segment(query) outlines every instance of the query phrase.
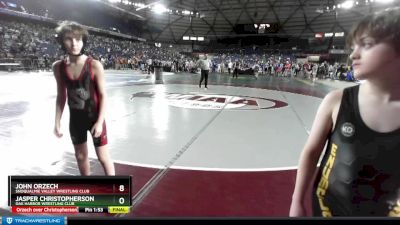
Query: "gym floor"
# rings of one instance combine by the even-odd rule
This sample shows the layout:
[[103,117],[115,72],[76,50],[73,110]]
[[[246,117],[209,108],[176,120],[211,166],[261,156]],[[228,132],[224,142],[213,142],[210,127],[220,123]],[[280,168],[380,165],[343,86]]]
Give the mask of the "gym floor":
[[[210,73],[207,90],[198,87],[200,74],[163,72],[163,83],[156,81],[154,76],[131,70],[107,70],[105,75],[108,96],[106,120],[109,144],[108,149],[115,164],[117,175],[131,175],[133,182],[133,205],[131,213],[117,216],[136,217],[282,217],[288,216],[298,160],[320,102],[329,91],[357,84],[330,80],[312,82],[298,78],[274,77],[260,74],[257,80],[254,76],[244,75],[234,78],[226,74]],[[69,114],[66,106],[62,120],[63,137],[59,139],[53,135],[56,91],[56,84],[51,72],[0,72],[0,149],[2,161],[0,192],[7,193],[7,176],[12,175],[79,175],[68,130]],[[93,175],[104,175],[97,159],[90,136],[88,136],[89,153]],[[7,194],[0,196],[0,215],[8,213]]]

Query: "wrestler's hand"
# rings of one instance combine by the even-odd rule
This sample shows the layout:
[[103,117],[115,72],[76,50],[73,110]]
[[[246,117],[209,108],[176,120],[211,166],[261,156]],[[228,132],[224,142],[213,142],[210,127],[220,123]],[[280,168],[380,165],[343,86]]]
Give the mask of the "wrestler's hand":
[[97,138],[100,137],[101,133],[102,135],[103,128],[103,124],[98,122],[96,122],[91,129],[91,135],[92,133],[93,137]]
[[56,124],[54,128],[54,131],[53,131],[56,137],[60,138],[64,135],[63,134],[61,131],[60,124]]
[[291,217],[303,217],[307,216],[304,204],[300,202],[292,201],[290,208],[289,215]]

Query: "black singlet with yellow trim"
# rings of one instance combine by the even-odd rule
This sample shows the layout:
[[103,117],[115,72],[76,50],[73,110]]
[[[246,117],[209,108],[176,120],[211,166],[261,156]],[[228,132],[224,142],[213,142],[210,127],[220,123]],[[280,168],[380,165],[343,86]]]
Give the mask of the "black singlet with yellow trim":
[[358,98],[359,86],[355,86],[344,89],[336,124],[334,129],[330,136],[327,147],[318,172],[313,191],[313,208],[314,216],[322,216],[326,217],[335,216],[400,216],[400,129],[386,133],[379,133],[369,128],[362,120],[359,109]]

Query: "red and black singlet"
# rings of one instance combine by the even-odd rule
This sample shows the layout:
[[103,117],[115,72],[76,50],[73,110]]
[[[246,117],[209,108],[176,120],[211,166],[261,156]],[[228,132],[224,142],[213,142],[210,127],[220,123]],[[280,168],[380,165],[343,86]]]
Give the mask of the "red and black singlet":
[[84,112],[87,113],[88,117],[93,119],[97,119],[99,110],[99,96],[97,86],[94,80],[94,75],[92,71],[92,58],[88,56],[79,76],[77,79],[73,79],[67,70],[65,61],[62,61],[60,68],[60,72],[63,83],[67,87],[68,103],[71,113],[77,112],[82,113]]

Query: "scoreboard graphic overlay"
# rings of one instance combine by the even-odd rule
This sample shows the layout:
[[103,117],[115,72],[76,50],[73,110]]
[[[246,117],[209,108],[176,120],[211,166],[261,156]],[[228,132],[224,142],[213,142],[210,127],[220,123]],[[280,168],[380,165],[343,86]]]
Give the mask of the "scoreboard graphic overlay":
[[30,214],[40,213],[57,214],[86,213],[129,213],[132,204],[131,191],[132,180],[130,176],[9,176],[9,194],[8,203],[13,213]]

